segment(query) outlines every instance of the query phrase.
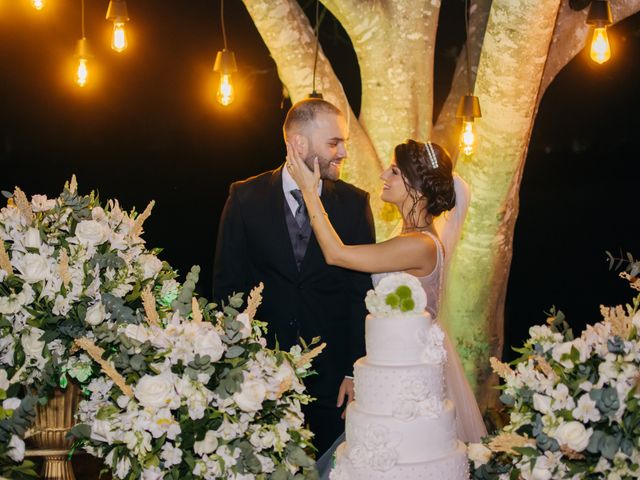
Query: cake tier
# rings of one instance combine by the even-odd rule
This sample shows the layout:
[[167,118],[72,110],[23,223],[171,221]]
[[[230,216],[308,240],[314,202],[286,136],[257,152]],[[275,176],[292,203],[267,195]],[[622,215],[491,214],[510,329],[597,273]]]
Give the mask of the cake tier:
[[365,328],[365,337],[367,357],[367,362],[374,365],[402,366],[426,363],[441,363],[444,359],[444,350],[442,346],[442,332],[438,326],[433,324],[431,316],[427,313],[416,315],[402,315],[387,317],[375,317],[370,314],[366,317]]
[[348,458],[367,457],[393,456],[400,463],[413,463],[429,461],[443,456],[455,448],[456,442],[455,410],[451,401],[447,400],[443,403],[441,412],[436,417],[424,416],[415,416],[407,421],[385,415],[376,415],[360,410],[357,399],[348,406],[346,420],[346,436]]
[[330,475],[330,480],[469,480],[469,468],[465,445],[461,442],[457,442],[451,450],[441,457],[429,461],[416,463],[394,463],[390,461],[384,462],[374,461],[370,464],[363,464],[358,458],[353,463],[349,457],[346,443],[341,444],[336,451],[336,464]]
[[422,364],[401,367],[373,365],[368,362],[368,357],[364,357],[355,362],[354,370],[355,391],[359,410],[372,414],[400,416],[404,418],[401,411],[405,410],[405,416],[410,408],[409,402],[415,403],[418,410],[441,404],[444,396],[443,379],[443,364]]

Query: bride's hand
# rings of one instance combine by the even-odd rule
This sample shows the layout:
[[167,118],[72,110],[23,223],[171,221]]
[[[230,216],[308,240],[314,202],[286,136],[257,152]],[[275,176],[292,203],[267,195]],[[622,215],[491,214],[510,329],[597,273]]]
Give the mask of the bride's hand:
[[320,174],[318,161],[318,157],[314,157],[313,170],[312,172],[295,151],[295,149],[287,142],[287,152],[286,167],[294,180],[302,192],[317,192],[320,179]]

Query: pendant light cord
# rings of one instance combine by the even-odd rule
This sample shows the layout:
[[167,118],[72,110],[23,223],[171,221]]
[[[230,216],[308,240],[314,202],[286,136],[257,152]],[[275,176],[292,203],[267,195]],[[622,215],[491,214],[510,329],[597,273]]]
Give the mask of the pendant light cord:
[[225,25],[224,18],[224,0],[221,0],[220,6],[220,10],[221,24],[223,37],[224,49],[227,50],[227,41]]
[[85,38],[85,1],[83,0],[81,0],[81,22],[82,34],[82,38]]
[[315,46],[314,63],[313,73],[312,88],[312,92],[316,93],[316,73],[318,60],[319,46],[319,4],[320,4],[319,0],[316,0],[315,23],[315,37],[316,42]]
[[470,44],[469,37],[469,11],[468,0],[465,0],[465,29],[466,37],[465,42],[466,58],[467,82],[468,92],[471,96],[472,92],[472,85],[471,64],[469,44]]

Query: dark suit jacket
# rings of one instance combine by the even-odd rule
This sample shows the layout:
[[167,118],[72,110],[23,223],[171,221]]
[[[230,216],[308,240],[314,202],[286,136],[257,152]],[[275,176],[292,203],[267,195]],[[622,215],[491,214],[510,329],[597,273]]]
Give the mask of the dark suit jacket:
[[[338,388],[345,375],[351,375],[354,361],[365,354],[364,342],[365,296],[371,285],[370,275],[327,265],[314,235],[310,239],[300,271],[297,269],[284,214],[285,202],[281,168],[232,184],[220,221],[214,267],[214,299],[219,302],[236,292],[248,292],[260,282],[264,283],[263,302],[255,317],[268,323],[267,340],[272,347],[277,339],[281,349],[288,350],[301,337],[308,341],[317,335],[328,345],[314,363],[314,369],[319,373],[305,381],[311,394],[317,398],[319,404],[335,405]],[[345,244],[375,243],[375,233],[368,193],[342,181],[323,180],[321,199],[333,226]]]

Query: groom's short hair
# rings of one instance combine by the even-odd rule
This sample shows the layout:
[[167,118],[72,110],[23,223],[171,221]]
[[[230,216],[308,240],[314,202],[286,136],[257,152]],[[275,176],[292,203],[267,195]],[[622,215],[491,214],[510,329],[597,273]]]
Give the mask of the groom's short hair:
[[343,115],[342,111],[326,100],[315,98],[307,98],[296,103],[290,108],[285,119],[283,127],[283,131],[285,139],[296,128],[303,127],[314,121],[318,113],[331,113],[337,115]]

